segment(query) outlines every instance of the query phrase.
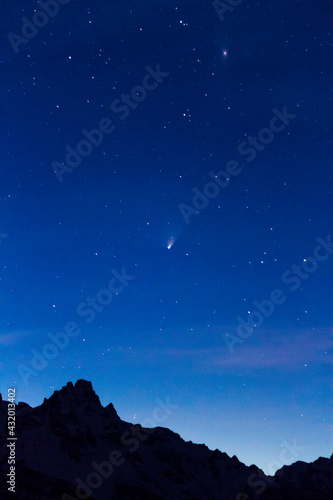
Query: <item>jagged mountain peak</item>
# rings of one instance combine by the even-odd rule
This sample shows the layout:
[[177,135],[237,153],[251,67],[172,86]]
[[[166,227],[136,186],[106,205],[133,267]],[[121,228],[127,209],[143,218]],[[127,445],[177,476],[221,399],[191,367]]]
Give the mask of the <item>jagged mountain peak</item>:
[[95,392],[90,381],[78,379],[75,384],[69,382],[59,390],[57,390],[47,399],[45,398],[41,407],[39,407],[42,412],[47,411],[53,414],[67,414],[69,413],[73,415],[86,414],[100,414],[103,409],[107,414],[109,418],[114,421],[119,421],[120,419],[112,403],[108,404],[104,410],[99,398]]
[[[117,414],[112,404],[103,407],[90,382],[85,380],[79,380],[74,384],[70,382],[38,407],[32,408],[22,402],[16,409],[17,461],[17,500],[70,500],[82,498],[98,500],[133,500],[221,500],[329,500],[333,494],[331,478],[332,460],[321,458],[311,464],[300,462],[284,467],[272,477],[268,477],[254,465],[248,467],[235,456],[231,457],[218,450],[212,451],[206,446],[184,441],[179,435],[165,427],[146,428],[122,421]],[[7,430],[5,418],[0,431],[0,473],[4,478],[8,472]],[[0,500],[7,498],[7,486],[4,481],[0,486]],[[0,403],[0,415],[6,416],[7,402]]]
[[93,389],[92,382],[81,379],[79,379],[74,386],[72,382],[68,382],[62,389],[54,391],[53,395],[49,399],[45,399],[44,403],[50,402],[51,403],[61,402],[66,400],[71,401],[78,404],[86,403],[87,402],[101,406],[99,398]]

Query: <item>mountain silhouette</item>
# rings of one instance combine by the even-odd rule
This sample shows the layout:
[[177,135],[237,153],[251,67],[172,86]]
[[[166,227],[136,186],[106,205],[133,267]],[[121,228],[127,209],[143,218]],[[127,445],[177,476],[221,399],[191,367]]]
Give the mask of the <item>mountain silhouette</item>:
[[[10,491],[9,460],[10,450],[8,436],[7,419],[9,403],[0,397],[0,469],[1,475],[0,500],[186,500],[327,500],[333,498],[332,471],[333,459],[321,458],[312,463],[296,462],[277,471],[274,477],[266,476],[255,464],[249,467],[239,461],[236,456],[231,457],[218,450],[212,451],[205,446],[186,442],[177,434],[164,427],[147,428],[122,421],[112,404],[103,407],[90,382],[79,379],[74,386],[71,382],[34,409],[25,403],[16,405],[15,438],[15,491]],[[170,409],[169,401],[161,401],[158,410],[161,419]]]

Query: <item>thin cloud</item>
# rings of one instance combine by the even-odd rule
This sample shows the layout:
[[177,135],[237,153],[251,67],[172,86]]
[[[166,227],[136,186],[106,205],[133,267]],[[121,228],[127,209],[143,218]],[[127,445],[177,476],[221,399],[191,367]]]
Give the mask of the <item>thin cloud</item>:
[[244,343],[235,346],[234,354],[230,354],[226,345],[221,341],[218,345],[202,348],[198,346],[180,346],[155,348],[135,349],[139,359],[141,354],[147,360],[146,354],[150,354],[152,363],[159,361],[190,361],[199,372],[218,373],[231,369],[258,369],[275,368],[295,371],[319,363],[329,363],[329,356],[331,349],[328,329],[321,329],[317,331],[309,330],[296,330],[288,329],[282,333],[275,330],[263,332],[259,335],[244,339]]

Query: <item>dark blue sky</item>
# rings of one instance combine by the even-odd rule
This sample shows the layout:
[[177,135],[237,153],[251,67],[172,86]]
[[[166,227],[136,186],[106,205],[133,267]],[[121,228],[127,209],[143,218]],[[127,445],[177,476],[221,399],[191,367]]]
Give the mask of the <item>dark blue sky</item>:
[[[236,455],[247,464],[255,463],[267,471],[273,459],[280,461],[281,443],[296,441],[303,450],[291,460],[311,460],[331,454],[328,438],[331,393],[329,359],[331,353],[333,248],[332,243],[332,7],[328,2],[244,1],[219,16],[211,1],[104,2],[72,0],[64,5],[17,1],[2,5],[0,68],[2,122],[0,202],[1,392],[16,384],[19,399],[35,406],[70,380],[90,379],[103,404],[113,403],[122,419],[140,422],[151,416],[157,398],[168,398],[179,407],[163,424],[186,438]],[[44,12],[53,7],[52,20]]]

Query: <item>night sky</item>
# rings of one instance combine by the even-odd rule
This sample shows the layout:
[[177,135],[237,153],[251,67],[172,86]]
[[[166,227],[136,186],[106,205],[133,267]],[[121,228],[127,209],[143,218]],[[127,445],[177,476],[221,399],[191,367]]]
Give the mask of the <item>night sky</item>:
[[[311,461],[332,454],[329,437],[331,393],[330,368],[333,299],[332,154],[332,2],[233,0],[224,8],[223,2],[156,0],[109,2],[99,0],[41,3],[18,1],[2,2],[0,67],[1,71],[0,270],[1,323],[0,327],[1,393],[16,385],[19,399],[35,406],[71,380],[90,379],[104,406],[112,402],[123,421],[142,423],[152,416],[158,398],[178,406],[162,424],[187,439],[224,451],[269,472],[297,460]],[[295,451],[290,454],[280,454],[286,443]]]

